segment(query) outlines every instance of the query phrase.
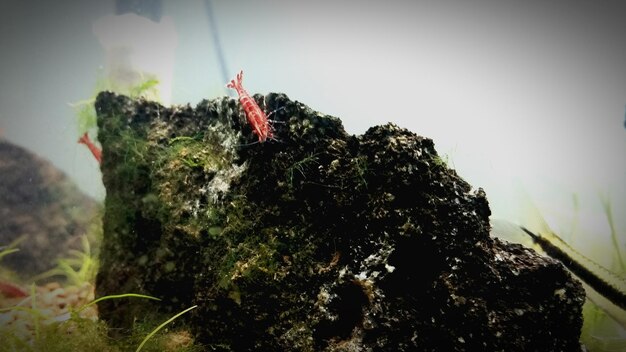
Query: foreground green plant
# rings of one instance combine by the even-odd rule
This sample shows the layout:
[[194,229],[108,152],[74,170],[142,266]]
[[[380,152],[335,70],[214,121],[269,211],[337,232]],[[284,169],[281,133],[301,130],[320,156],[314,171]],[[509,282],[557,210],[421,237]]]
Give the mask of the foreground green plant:
[[615,224],[613,217],[611,203],[608,197],[601,197],[601,201],[605,215],[607,219],[608,224],[610,228],[612,242],[617,260],[617,265],[613,265],[622,273],[626,273],[626,262],[623,257],[621,253],[617,230]]
[[[37,301],[33,286],[30,299],[30,306],[18,306],[0,309],[0,314],[15,311],[25,312],[23,316],[29,320],[12,328],[0,328],[0,352],[9,351],[92,351],[96,349],[100,351],[123,351],[134,350],[138,352],[145,349],[160,351],[168,350],[165,339],[154,339],[155,335],[166,326],[182,315],[197,307],[193,306],[178,313],[151,330],[147,335],[144,331],[145,327],[152,324],[146,321],[139,325],[132,335],[124,339],[114,340],[109,337],[109,330],[104,322],[81,317],[80,313],[92,306],[105,300],[131,298],[139,298],[160,301],[160,299],[152,296],[131,293],[101,297],[73,310],[61,316],[51,318],[42,313],[37,306]],[[176,347],[175,351],[196,351],[200,348],[189,343],[185,346]],[[34,330],[31,334],[26,331],[17,331],[30,326]],[[138,347],[134,347],[139,338],[138,334],[144,335]]]
[[96,95],[102,91],[113,91],[119,94],[126,95],[133,98],[145,97],[154,100],[159,101],[159,94],[158,90],[159,80],[155,77],[142,75],[140,81],[135,85],[127,88],[125,85],[117,84],[109,79],[99,78],[96,83],[96,88],[94,93],[90,98],[73,103],[67,103],[71,108],[75,110],[79,135],[81,135],[86,132],[90,132],[95,131],[97,124],[97,119],[94,105]]
[[[587,300],[583,308],[583,325],[580,340],[590,352],[616,352],[626,350],[626,310],[605,297],[602,293],[583,282],[587,295]],[[626,292],[626,264],[621,254],[618,230],[614,222],[611,204],[608,198],[601,197],[602,206],[609,226],[613,253],[613,262],[610,266],[613,271],[606,269],[591,259],[578,252],[553,232],[535,205],[528,208],[530,216],[529,222],[534,223],[539,228],[538,233],[547,241],[568,255],[574,261],[579,263],[587,270],[591,272],[607,284],[615,289],[623,296]],[[574,242],[575,223],[571,225],[570,241]],[[578,197],[574,196],[575,211],[578,210]],[[575,220],[579,214],[575,214]]]
[[69,250],[69,256],[65,258],[58,258],[56,267],[32,278],[28,281],[35,282],[57,276],[62,276],[66,278],[68,284],[77,286],[81,286],[85,284],[94,282],[98,269],[98,260],[95,254],[93,253],[87,236],[83,236],[81,239],[83,250]]
[[[584,321],[581,333],[581,339],[590,352],[618,352],[626,350],[626,312],[625,310],[612,307],[613,311],[606,309],[606,302],[602,302],[602,297],[589,297],[583,309],[583,313]],[[626,263],[621,253],[618,231],[613,216],[611,203],[608,197],[599,197],[609,226],[611,240],[613,247],[613,264],[610,266],[623,281],[626,276]],[[622,289],[626,289],[626,285],[622,285]]]
[[[0,263],[3,259],[3,258],[11,254],[15,253],[19,251],[18,245],[25,239],[25,235],[19,237],[7,245],[0,245]],[[8,280],[13,281],[18,277],[13,271],[6,268],[0,265],[0,279]]]
[[197,305],[195,305],[182,311],[178,313],[172,317],[161,324],[147,335],[142,341],[141,343],[136,350],[136,352],[142,351],[141,350],[148,340],[150,340],[157,332],[180,316],[197,307]]

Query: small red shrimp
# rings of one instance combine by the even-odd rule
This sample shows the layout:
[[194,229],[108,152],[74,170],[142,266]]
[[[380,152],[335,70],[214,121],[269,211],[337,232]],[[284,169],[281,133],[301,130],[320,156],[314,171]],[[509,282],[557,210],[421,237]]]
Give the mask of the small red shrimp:
[[11,283],[7,282],[0,281],[0,295],[5,297],[8,298],[14,298],[27,297],[28,293],[19,287]]
[[236,90],[238,94],[240,102],[246,115],[248,121],[252,127],[253,131],[258,137],[260,143],[265,142],[268,138],[273,139],[273,129],[267,116],[264,111],[260,108],[256,102],[248,93],[244,88],[242,84],[243,73],[242,69],[231,82],[226,85],[227,88],[231,88]]
[[102,157],[102,153],[100,149],[97,147],[95,145],[91,140],[88,135],[86,131],[80,138],[79,137],[78,143],[83,144],[85,144],[89,149],[100,165],[101,163]]

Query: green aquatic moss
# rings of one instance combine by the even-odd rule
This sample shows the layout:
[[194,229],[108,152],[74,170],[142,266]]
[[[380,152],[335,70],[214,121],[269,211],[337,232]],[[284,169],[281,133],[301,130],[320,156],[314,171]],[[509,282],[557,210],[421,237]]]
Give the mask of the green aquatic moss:
[[[71,351],[82,352],[103,351],[107,352],[140,351],[186,352],[205,351],[205,347],[195,342],[188,332],[189,327],[172,323],[179,315],[171,316],[151,316],[147,318],[137,320],[128,335],[124,337],[111,337],[116,334],[115,330],[111,330],[104,321],[80,318],[77,314],[72,314],[69,319],[61,322],[47,323],[37,323],[36,319],[42,320],[34,309],[31,314],[34,323],[38,324],[37,333],[35,337],[29,337],[23,334],[23,330],[17,331],[11,328],[0,329],[0,352],[24,351],[41,352],[62,352]],[[128,297],[130,295],[119,295],[118,299]],[[165,326],[169,327],[167,332],[161,331]]]
[[218,144],[215,137],[209,130],[200,132],[190,136],[178,136],[167,140],[167,143],[161,143],[154,158],[155,164],[151,171],[154,184],[154,201],[165,205],[169,219],[163,222],[170,232],[178,228],[197,237],[208,228],[220,227],[210,215],[214,213],[212,205],[219,197],[219,187],[216,183],[219,178],[215,178],[213,184],[208,182],[204,185],[190,193],[189,187],[208,175],[213,175],[224,178],[224,184],[228,183],[227,177],[237,176],[235,171],[232,176],[226,173],[233,161],[233,154]]
[[[110,240],[104,247],[101,273],[98,287],[106,287],[106,293],[137,291],[147,293],[169,287],[163,295],[165,311],[170,312],[182,309],[190,301],[200,243],[208,237],[219,238],[224,229],[236,222],[236,214],[228,214],[225,207],[215,205],[225,203],[224,198],[229,186],[246,166],[235,163],[237,133],[218,126],[225,122],[204,120],[188,107],[180,106],[166,108],[155,103],[144,101],[139,107],[126,97],[118,96],[113,106],[100,107],[99,138],[103,145],[103,167],[109,171],[104,174],[104,182],[107,187],[105,230]],[[134,277],[144,272],[146,279],[140,283],[133,280],[116,281],[114,272]],[[198,125],[184,125],[182,129],[173,128],[172,122],[179,119],[185,121],[197,119]],[[137,306],[136,314],[154,309],[149,303],[142,307]],[[152,120],[145,118],[156,114],[163,119]],[[123,308],[120,304],[110,303],[106,307]],[[137,249],[132,254],[123,248],[130,247]]]
[[94,102],[94,98],[82,101],[76,103],[68,104],[75,110],[76,116],[76,120],[78,127],[79,133],[83,133],[95,129],[97,125],[97,121],[96,112],[93,104]]
[[68,104],[71,107],[75,110],[78,129],[80,134],[97,129],[97,114],[94,105],[96,94],[101,91],[114,91],[120,94],[125,94],[132,98],[136,99],[142,97],[147,97],[158,100],[159,95],[158,90],[159,80],[155,77],[151,75],[146,75],[134,86],[127,87],[115,84],[112,80],[101,77],[97,79],[96,86],[96,93],[88,99]]
[[64,324],[55,324],[45,325],[40,328],[39,337],[30,343],[24,338],[9,329],[0,329],[0,340],[3,342],[0,345],[0,351],[4,352],[15,351],[31,351],[35,352],[44,351],[94,351],[116,352],[121,350],[119,348],[111,344],[110,339],[107,335],[107,328],[105,322],[95,322],[88,320],[82,320],[80,321],[74,321]]

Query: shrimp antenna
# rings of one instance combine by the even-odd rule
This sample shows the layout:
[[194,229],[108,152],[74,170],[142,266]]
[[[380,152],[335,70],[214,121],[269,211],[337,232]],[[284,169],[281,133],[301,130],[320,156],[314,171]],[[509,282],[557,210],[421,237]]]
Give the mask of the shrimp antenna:
[[[210,0],[205,0],[205,6],[211,33],[213,38],[213,42],[215,47],[215,51],[218,57],[219,64],[222,77],[222,81],[228,81],[228,72],[229,72],[225,58],[219,35],[217,23],[215,19],[213,10],[212,5]],[[229,90],[227,90],[227,94],[232,97],[235,95]]]

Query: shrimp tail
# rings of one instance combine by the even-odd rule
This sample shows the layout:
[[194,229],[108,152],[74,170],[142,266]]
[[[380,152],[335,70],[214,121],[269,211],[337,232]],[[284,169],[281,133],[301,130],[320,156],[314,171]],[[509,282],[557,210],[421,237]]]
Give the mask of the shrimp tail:
[[89,145],[88,144],[89,138],[87,132],[86,132],[78,139],[78,143],[81,144]]
[[94,144],[89,137],[86,131],[78,140],[78,143],[86,145],[91,152],[94,157],[97,161],[97,162],[101,164],[102,160],[102,151],[97,147]]
[[10,298],[28,297],[28,293],[19,287],[13,284],[8,282],[4,282],[0,281],[0,295]]

